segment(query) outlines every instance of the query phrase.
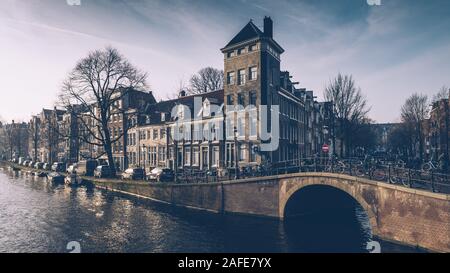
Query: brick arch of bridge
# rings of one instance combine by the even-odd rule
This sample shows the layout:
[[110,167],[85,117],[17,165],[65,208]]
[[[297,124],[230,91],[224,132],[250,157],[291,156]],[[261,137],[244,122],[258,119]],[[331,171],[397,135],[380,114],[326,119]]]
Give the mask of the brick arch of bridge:
[[368,203],[361,193],[358,187],[358,182],[353,180],[347,180],[341,177],[322,177],[299,177],[285,178],[280,180],[279,205],[279,215],[281,219],[284,219],[286,206],[292,196],[297,192],[309,186],[317,185],[328,186],[339,190],[348,195],[358,202],[365,211],[366,212],[370,222],[372,233],[376,234],[378,230],[376,208]]

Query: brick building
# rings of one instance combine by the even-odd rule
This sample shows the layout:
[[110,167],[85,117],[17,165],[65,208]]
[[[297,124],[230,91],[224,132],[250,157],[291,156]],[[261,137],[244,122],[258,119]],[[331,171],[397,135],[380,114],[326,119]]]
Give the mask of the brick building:
[[[234,170],[237,162],[239,168],[259,165],[265,162],[281,162],[294,160],[320,153],[322,145],[331,141],[332,108],[329,103],[317,103],[312,91],[296,88],[297,82],[293,82],[289,72],[280,70],[280,56],[284,51],[273,38],[272,20],[266,16],[264,20],[264,33],[251,20],[221,51],[224,55],[224,72],[225,76],[224,89],[196,95],[188,96],[181,92],[179,98],[148,105],[145,111],[137,116],[127,135],[127,155],[132,166],[146,166],[147,170],[157,166],[173,168],[206,170],[214,168]],[[275,149],[264,150],[263,146],[275,141]],[[187,108],[189,116],[187,120],[185,115],[182,107]],[[266,105],[269,110],[266,114],[261,111]],[[266,132],[273,137],[267,139]],[[270,115],[275,112],[274,118]]]
[[423,129],[424,135],[425,148],[424,150],[425,154],[424,158],[428,160],[437,160],[440,158],[444,163],[444,167],[447,171],[449,168],[449,164],[450,146],[449,142],[450,138],[450,98],[442,99],[433,103],[430,113],[430,117],[424,123]]

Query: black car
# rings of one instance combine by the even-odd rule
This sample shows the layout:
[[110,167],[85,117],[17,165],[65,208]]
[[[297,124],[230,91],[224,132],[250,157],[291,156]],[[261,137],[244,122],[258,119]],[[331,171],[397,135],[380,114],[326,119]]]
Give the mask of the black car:
[[144,170],[141,168],[130,168],[123,172],[121,176],[125,181],[125,179],[138,180],[143,180],[144,178]]
[[66,164],[61,162],[56,162],[52,165],[51,169],[52,171],[57,172],[65,172],[66,170]]
[[151,180],[159,182],[173,182],[174,180],[174,171],[168,168],[155,168],[149,173],[148,177],[150,181]]
[[104,165],[97,167],[94,172],[94,177],[101,178],[106,178],[111,176],[111,171],[109,167],[110,166]]

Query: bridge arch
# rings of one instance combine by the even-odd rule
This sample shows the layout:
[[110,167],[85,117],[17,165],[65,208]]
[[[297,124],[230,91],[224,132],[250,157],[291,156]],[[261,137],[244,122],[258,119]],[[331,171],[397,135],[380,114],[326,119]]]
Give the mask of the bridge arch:
[[289,178],[281,179],[280,183],[279,200],[279,215],[281,219],[285,218],[287,204],[294,195],[296,193],[307,187],[314,186],[327,186],[342,192],[355,200],[364,210],[368,216],[371,228],[373,234],[376,234],[378,229],[378,223],[375,210],[364,198],[357,190],[354,181],[346,181],[342,178],[328,177],[314,177],[313,179],[305,177],[298,177],[296,178]]

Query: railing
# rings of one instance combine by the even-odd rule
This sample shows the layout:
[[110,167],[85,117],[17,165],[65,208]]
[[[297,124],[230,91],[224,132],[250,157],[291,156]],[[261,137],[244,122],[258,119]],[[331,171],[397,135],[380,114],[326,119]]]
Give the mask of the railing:
[[195,169],[186,169],[177,171],[177,183],[205,183],[226,181],[235,179],[236,177],[241,179],[248,178],[253,178],[292,173],[311,172],[321,172],[341,174],[366,178],[372,180],[418,189],[450,194],[450,174],[445,174],[432,169],[427,171],[414,169],[404,167],[404,162],[383,162],[379,160],[372,160],[366,161],[355,158],[342,160],[316,157],[279,162],[272,164],[264,164],[257,166],[240,168],[237,175],[234,167],[223,169],[214,169],[206,171]]
[[[354,158],[342,160],[316,157],[312,158],[306,158],[280,162],[275,163],[271,165],[247,167],[240,168],[237,177],[241,179],[293,173],[310,172],[324,172],[342,174],[370,179],[376,181],[399,185],[412,188],[427,190],[435,192],[450,193],[450,175],[433,170],[427,171],[418,170],[404,167],[404,163],[399,162],[366,161]],[[207,171],[193,170],[180,171],[178,174],[178,182],[185,183],[200,183],[217,182],[234,179],[236,177],[235,172],[235,168],[228,168],[220,175],[218,170]]]

